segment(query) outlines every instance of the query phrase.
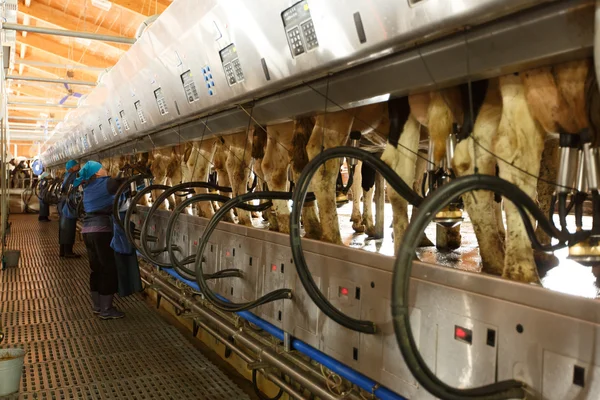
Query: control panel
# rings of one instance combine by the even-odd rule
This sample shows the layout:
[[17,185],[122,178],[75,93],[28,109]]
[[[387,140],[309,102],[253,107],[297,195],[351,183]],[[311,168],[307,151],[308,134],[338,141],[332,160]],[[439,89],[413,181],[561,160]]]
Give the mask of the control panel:
[[192,103],[199,100],[199,96],[196,85],[194,81],[190,69],[181,75],[181,79],[184,90],[188,103]]
[[125,114],[124,110],[121,110],[119,114],[120,114],[121,119],[123,123],[123,125],[126,131],[129,130],[129,126],[126,116],[125,118]]
[[243,73],[235,45],[232,43],[223,49],[219,52],[229,87],[244,80],[244,76]]
[[117,136],[117,132],[114,125],[113,126],[112,118],[108,118],[108,123],[110,128],[113,135],[113,136]]
[[96,145],[100,144],[99,143],[98,139],[94,130],[93,128],[91,131],[91,134],[93,138]]
[[134,105],[136,110],[141,124],[145,124],[147,121],[145,117],[144,113],[142,109],[141,103],[139,100],[134,103]]
[[108,137],[107,137],[102,124],[99,124],[99,131],[104,141],[107,141],[108,139]]
[[297,3],[293,6],[287,9],[281,14],[289,46],[293,57],[296,57],[304,53],[312,50],[318,47],[319,45],[309,7],[307,0],[304,0]]
[[166,101],[163,93],[161,88],[160,87],[154,91],[154,94],[159,111],[161,115],[163,115],[168,114],[168,109]]

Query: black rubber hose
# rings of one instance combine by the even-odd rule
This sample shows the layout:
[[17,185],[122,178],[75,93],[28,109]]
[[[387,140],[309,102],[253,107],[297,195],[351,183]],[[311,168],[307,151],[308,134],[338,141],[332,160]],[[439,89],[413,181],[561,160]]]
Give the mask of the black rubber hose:
[[255,394],[259,397],[260,400],[276,400],[280,399],[284,392],[282,388],[280,388],[278,394],[273,397],[269,397],[263,393],[262,393],[258,387],[257,380],[257,370],[253,368],[252,373],[252,383]]
[[[173,211],[168,221],[166,232],[166,247],[171,261],[171,265],[180,275],[189,280],[196,280],[196,271],[185,267],[185,265],[193,264],[197,255],[191,255],[179,261],[175,255],[172,243],[173,230],[179,217],[185,208],[195,203],[203,201],[213,201],[225,203],[231,200],[229,197],[217,194],[209,194],[205,193],[193,196],[185,200],[176,207]],[[213,274],[204,274],[204,280],[226,277],[241,277],[240,271],[236,269],[225,269]],[[263,211],[272,206],[272,203],[267,202],[257,206],[242,204],[239,208],[249,211]]]
[[558,208],[559,218],[561,229],[562,231],[566,231],[568,229],[567,226],[567,216],[568,212],[567,207],[567,193],[562,192],[558,194]]
[[416,345],[410,325],[409,304],[409,286],[412,264],[422,233],[435,216],[436,212],[444,207],[454,198],[472,190],[489,190],[501,195],[516,206],[525,222],[529,222],[529,214],[539,221],[539,226],[551,236],[556,237],[563,242],[573,244],[585,237],[589,232],[584,235],[558,231],[545,217],[531,198],[518,187],[498,177],[486,175],[472,175],[459,178],[439,188],[421,204],[417,212],[413,216],[399,248],[399,252],[395,262],[392,290],[392,312],[394,329],[397,341],[405,361],[411,372],[418,382],[433,395],[442,399],[455,400],[471,399],[486,400],[525,398],[525,384],[514,379],[472,389],[459,389],[451,387],[439,380],[429,368],[421,356]]
[[253,301],[244,303],[234,303],[224,301],[217,297],[208,286],[204,278],[202,271],[202,263],[204,251],[211,235],[218,225],[221,219],[232,209],[238,207],[246,202],[258,199],[263,200],[290,200],[291,194],[288,192],[255,192],[241,195],[230,200],[222,206],[208,222],[197,250],[195,262],[196,280],[202,293],[209,302],[219,309],[230,312],[234,312],[245,311],[276,300],[287,299],[291,299],[292,293],[290,289],[279,289],[269,293]]
[[207,182],[186,182],[168,188],[163,191],[153,203],[147,214],[141,229],[140,242],[144,254],[150,262],[162,267],[171,267],[168,263],[161,262],[149,254],[157,255],[168,251],[167,246],[161,249],[156,249],[156,251],[152,251],[148,246],[148,231],[147,233],[148,224],[159,207],[162,204],[172,195],[182,192],[181,196],[186,196],[196,192],[193,191],[194,188],[215,189],[226,189]]
[[575,206],[575,215],[576,229],[579,231],[583,229],[583,206],[585,201],[587,197],[587,194],[582,192],[577,192],[574,196],[572,202]]
[[113,204],[113,218],[117,223],[120,227],[120,228],[124,230],[123,220],[121,220],[119,211],[121,206],[121,195],[129,190],[129,187],[132,182],[136,182],[136,186],[141,180],[143,183],[143,179],[153,177],[150,175],[143,175],[139,174],[130,177],[121,184],[115,194],[115,198]]
[[364,150],[352,147],[336,147],[322,152],[306,165],[296,183],[296,188],[293,194],[293,205],[290,218],[290,237],[292,254],[300,280],[307,293],[316,305],[330,318],[337,323],[349,329],[363,333],[374,334],[377,330],[375,325],[372,321],[358,320],[347,316],[329,302],[314,281],[307,265],[301,244],[300,227],[300,219],[302,207],[312,178],[322,164],[331,159],[346,157],[354,158],[362,161],[381,174],[392,187],[410,203],[417,207],[421,205],[423,199],[398,176],[390,167],[378,158]]
[[[136,231],[132,232],[130,223],[132,215],[137,209],[137,204],[144,196],[148,194],[153,190],[165,190],[171,187],[168,185],[151,185],[141,190],[134,196],[126,213],[124,220],[124,225],[126,236],[130,243],[145,257],[147,257],[142,248],[136,244],[134,233]],[[163,251],[161,250],[153,250],[152,253],[159,254]]]

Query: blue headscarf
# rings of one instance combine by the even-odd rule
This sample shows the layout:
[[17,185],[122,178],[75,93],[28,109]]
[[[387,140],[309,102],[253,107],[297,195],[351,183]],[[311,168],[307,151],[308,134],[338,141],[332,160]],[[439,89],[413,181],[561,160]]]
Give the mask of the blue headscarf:
[[67,171],[74,167],[74,166],[78,165],[78,162],[75,160],[70,160],[66,163],[66,167]]
[[84,181],[88,180],[94,175],[102,168],[102,164],[98,162],[94,161],[87,161],[84,165],[79,171],[77,177],[73,184],[76,188]]

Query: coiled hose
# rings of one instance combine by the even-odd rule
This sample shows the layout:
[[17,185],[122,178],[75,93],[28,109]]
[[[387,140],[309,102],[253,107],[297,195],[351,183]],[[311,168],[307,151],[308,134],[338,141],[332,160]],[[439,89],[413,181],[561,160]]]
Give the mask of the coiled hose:
[[[199,244],[197,251],[195,260],[196,280],[202,293],[209,302],[219,309],[230,312],[234,312],[245,311],[276,300],[285,299],[290,299],[292,295],[291,289],[279,289],[269,293],[251,302],[239,303],[235,303],[224,301],[214,294],[210,288],[209,288],[202,272],[203,255],[211,234],[216,228],[223,217],[232,209],[240,206],[249,201],[256,200],[290,200],[291,194],[288,192],[254,192],[240,195],[230,200],[221,207],[209,221],[205,229],[202,239]],[[261,207],[262,205],[256,206]]]
[[377,330],[373,322],[351,318],[332,305],[322,293],[312,277],[305,259],[302,247],[300,233],[300,219],[302,207],[312,178],[322,164],[331,159],[346,157],[361,160],[381,174],[390,186],[401,195],[410,203],[418,207],[423,199],[399,177],[391,168],[378,158],[367,151],[352,147],[343,146],[323,151],[306,165],[296,183],[296,187],[292,198],[294,206],[291,211],[290,222],[290,240],[293,259],[301,282],[307,293],[320,310],[337,323],[349,329],[363,333],[374,334]]
[[[130,223],[133,213],[137,211],[137,204],[142,198],[154,190],[165,190],[170,188],[171,186],[155,184],[146,187],[139,191],[133,198],[123,220],[124,228],[128,241],[132,244],[137,251],[141,253],[144,257],[148,258],[141,247],[135,241],[140,238],[140,231],[131,228],[133,224]],[[156,254],[161,254],[164,250],[151,250],[151,253]],[[152,241],[156,241],[159,239],[153,236]],[[147,238],[147,241],[151,241],[151,238]]]
[[[142,225],[140,237],[140,243],[145,254],[161,254],[159,253],[151,252],[148,246],[147,235],[148,225],[154,214],[158,209],[160,205],[172,195],[183,197],[194,194],[195,193],[194,188],[212,189],[222,191],[231,191],[231,188],[220,187],[211,183],[203,182],[186,182],[168,188],[163,191],[153,203],[148,212]],[[165,262],[161,262],[152,256],[148,256],[149,260],[156,265],[162,267],[170,267],[171,265]],[[167,246],[164,247],[161,253],[168,250]],[[181,252],[180,248],[176,249]]]
[[412,264],[422,234],[437,212],[447,205],[458,196],[473,190],[489,190],[503,196],[517,207],[534,247],[544,248],[535,240],[535,233],[529,217],[530,215],[539,222],[539,227],[552,237],[556,238],[562,243],[571,245],[587,238],[591,232],[577,232],[572,234],[567,231],[560,231],[551,223],[528,195],[516,186],[498,177],[486,175],[471,175],[456,179],[440,187],[423,201],[408,227],[400,246],[398,255],[395,261],[392,290],[392,304],[391,308],[396,339],[408,368],[419,383],[434,396],[449,400],[475,399],[480,400],[495,400],[525,397],[525,384],[515,380],[510,380],[470,389],[458,389],[449,386],[437,378],[424,361],[419,352],[410,326],[409,303],[409,286]]
[[152,176],[147,174],[136,174],[138,175],[133,175],[124,181],[120,186],[115,194],[115,200],[113,203],[113,218],[116,223],[124,230],[124,226],[123,221],[120,217],[121,200],[121,196],[129,191],[131,183],[136,183],[136,186],[143,182],[144,179],[148,178],[152,178]]
[[[190,255],[182,260],[178,260],[175,254],[175,248],[172,243],[173,232],[177,221],[183,210],[187,207],[195,203],[203,201],[211,201],[225,203],[231,199],[226,196],[215,194],[198,194],[185,200],[176,207],[169,218],[166,231],[166,248],[170,258],[172,267],[182,276],[186,279],[192,280],[196,280],[196,271],[188,268],[185,266],[195,262],[196,254]],[[241,271],[234,269],[223,269],[214,274],[204,274],[204,279],[206,280],[224,277],[241,277]],[[267,202],[257,206],[244,204],[237,208],[243,209],[250,212],[255,211],[260,212],[272,207],[272,202]]]

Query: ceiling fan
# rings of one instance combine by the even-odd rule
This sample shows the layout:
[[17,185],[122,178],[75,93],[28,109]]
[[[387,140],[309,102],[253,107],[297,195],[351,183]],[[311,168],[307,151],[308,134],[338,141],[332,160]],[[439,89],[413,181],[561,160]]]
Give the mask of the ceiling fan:
[[[67,95],[60,100],[58,104],[64,104],[70,96],[72,96],[76,98],[81,98],[83,94],[75,92],[71,89],[67,83],[63,83],[64,86],[67,91]],[[67,77],[69,78],[73,78],[74,74],[72,70],[68,70],[67,73]]]

